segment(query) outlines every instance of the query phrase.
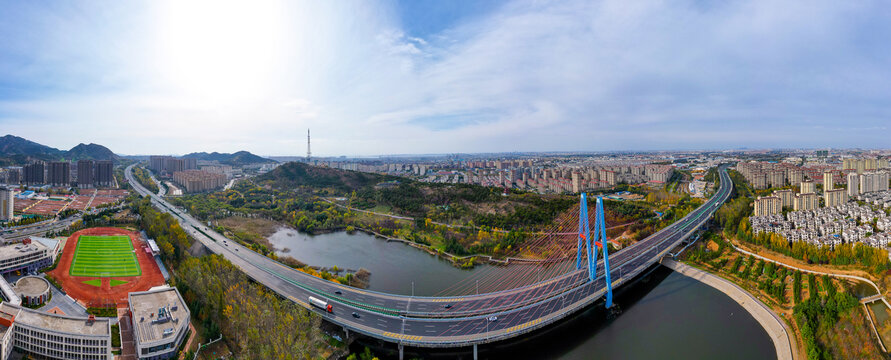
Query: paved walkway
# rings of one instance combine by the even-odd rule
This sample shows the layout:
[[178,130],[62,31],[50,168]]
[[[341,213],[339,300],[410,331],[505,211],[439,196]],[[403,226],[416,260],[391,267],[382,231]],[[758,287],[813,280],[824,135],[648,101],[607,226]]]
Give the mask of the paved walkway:
[[190,321],[189,325],[190,333],[189,337],[186,342],[182,352],[180,355],[179,359],[182,360],[190,360],[185,358],[186,354],[191,347],[194,342],[196,338],[196,331],[194,327]]
[[[89,315],[84,307],[73,299],[65,295],[61,291],[51,284],[50,286],[52,297],[41,310],[45,309],[47,310],[56,308],[68,316],[81,316],[85,317]],[[45,273],[38,276],[44,277]]]
[[119,317],[119,321],[121,336],[121,348],[122,352],[121,355],[115,356],[116,359],[123,360],[135,360],[137,359],[134,336],[129,315],[122,315],[128,310],[120,309],[118,311],[121,316]]
[[697,280],[722,292],[738,303],[758,321],[773,341],[776,351],[778,360],[794,360],[793,352],[797,349],[792,346],[791,330],[783,320],[758,299],[737,285],[725,279],[702,270],[665,258],[661,263],[672,270]]

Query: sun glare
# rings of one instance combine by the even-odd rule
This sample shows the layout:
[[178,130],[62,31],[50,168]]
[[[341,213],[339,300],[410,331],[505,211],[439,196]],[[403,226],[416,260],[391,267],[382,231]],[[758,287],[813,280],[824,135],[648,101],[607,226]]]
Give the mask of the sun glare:
[[227,101],[239,98],[258,96],[272,90],[275,70],[278,66],[285,32],[283,25],[281,3],[269,1],[259,1],[247,3],[224,1],[168,1],[158,3],[156,14],[159,26],[157,30],[157,63],[165,84],[185,93],[211,101]]

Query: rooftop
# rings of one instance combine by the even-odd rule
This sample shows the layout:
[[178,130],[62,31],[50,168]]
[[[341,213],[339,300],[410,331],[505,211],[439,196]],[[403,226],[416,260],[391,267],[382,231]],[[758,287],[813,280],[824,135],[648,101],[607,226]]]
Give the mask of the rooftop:
[[30,253],[44,250],[48,250],[47,246],[41,243],[33,240],[30,244],[16,243],[11,244],[7,245],[0,245],[0,259],[7,259],[21,256]]
[[132,313],[132,319],[134,324],[135,336],[140,343],[153,342],[164,338],[175,337],[182,321],[188,321],[189,311],[185,306],[180,295],[176,289],[170,287],[142,292],[133,292],[129,294],[129,306]]
[[110,333],[110,325],[108,319],[97,318],[93,321],[89,321],[86,317],[73,317],[41,312],[4,303],[0,304],[0,313],[5,313],[16,314],[14,322],[16,323],[59,332],[91,336],[108,336]]
[[23,295],[30,296],[35,296],[43,294],[49,289],[49,283],[44,279],[39,277],[33,276],[27,276],[21,278],[16,282],[15,287],[16,292]]

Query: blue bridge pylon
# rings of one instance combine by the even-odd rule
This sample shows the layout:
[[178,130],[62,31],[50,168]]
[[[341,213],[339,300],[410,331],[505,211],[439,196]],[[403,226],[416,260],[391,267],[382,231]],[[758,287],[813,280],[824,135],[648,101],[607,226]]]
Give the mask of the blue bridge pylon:
[[605,232],[605,225],[603,205],[603,201],[601,196],[597,197],[595,213],[594,236],[593,244],[591,238],[588,214],[586,193],[581,193],[581,199],[579,217],[579,228],[577,258],[577,269],[581,269],[582,265],[582,253],[583,241],[587,257],[587,265],[589,281],[594,281],[596,275],[597,251],[592,245],[601,247],[603,252],[604,276],[607,289],[606,298],[606,308],[612,307],[612,300],[613,296],[612,292],[610,270],[608,252],[608,241]]

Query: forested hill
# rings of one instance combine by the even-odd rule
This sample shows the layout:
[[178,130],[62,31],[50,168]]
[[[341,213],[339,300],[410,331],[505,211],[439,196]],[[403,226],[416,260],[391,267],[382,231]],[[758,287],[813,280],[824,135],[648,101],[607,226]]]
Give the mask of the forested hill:
[[367,187],[372,187],[379,183],[398,179],[403,181],[408,180],[391,176],[336,169],[309,165],[304,163],[294,162],[288,162],[257,178],[258,182],[266,184],[278,189],[291,189],[299,187],[305,187],[317,189],[330,189],[335,191],[336,195],[348,195],[353,191],[357,191]]
[[258,156],[246,151],[240,151],[233,153],[222,153],[214,152],[210,153],[202,152],[192,153],[182,156],[185,158],[193,158],[198,160],[217,161],[220,163],[234,166],[275,162],[274,160],[268,159]]
[[505,196],[500,188],[466,184],[448,184],[424,183],[405,178],[307,165],[303,163],[289,162],[256,179],[258,184],[267,185],[282,191],[300,190],[323,196],[335,195],[349,197],[352,206],[365,209],[386,208],[397,214],[419,218],[428,217],[442,220],[461,219],[479,224],[505,228],[546,223],[579,201],[576,197],[567,195],[544,195],[515,191]]
[[44,145],[13,135],[0,136],[0,166],[20,165],[24,165],[36,160],[43,161],[71,160],[74,161],[83,159],[98,160],[108,160],[117,161],[118,157],[109,149],[101,145],[91,143],[86,145],[82,143],[67,151],[61,150]]

